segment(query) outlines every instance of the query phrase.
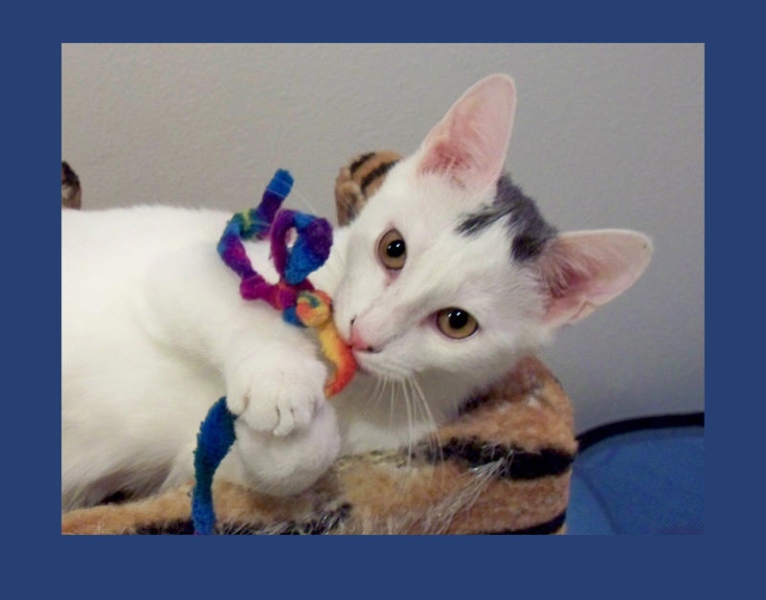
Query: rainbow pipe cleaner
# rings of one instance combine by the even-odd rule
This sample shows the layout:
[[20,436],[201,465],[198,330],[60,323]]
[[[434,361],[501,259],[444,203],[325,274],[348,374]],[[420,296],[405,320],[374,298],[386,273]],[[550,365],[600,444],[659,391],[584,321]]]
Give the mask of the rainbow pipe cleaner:
[[[247,300],[263,300],[282,312],[284,320],[294,325],[315,328],[324,356],[336,367],[324,389],[328,398],[340,392],[353,378],[357,365],[349,347],[343,342],[332,320],[332,305],[328,294],[314,288],[307,278],[313,271],[322,266],[329,256],[332,243],[332,228],[325,219],[289,210],[280,210],[280,206],[292,188],[293,178],[286,170],[278,170],[269,184],[258,207],[235,214],[227,224],[216,248],[223,261],[241,277],[240,295]],[[214,534],[215,518],[212,497],[212,482],[215,471],[235,440],[234,423],[236,417],[226,407],[226,398],[222,397],[213,406],[200,426],[194,460],[196,482],[192,497],[192,516],[195,534]],[[279,275],[279,282],[271,284],[253,269],[242,240],[253,239],[264,240],[270,236],[272,261]],[[298,234],[292,248],[288,248],[287,237],[292,229]]]

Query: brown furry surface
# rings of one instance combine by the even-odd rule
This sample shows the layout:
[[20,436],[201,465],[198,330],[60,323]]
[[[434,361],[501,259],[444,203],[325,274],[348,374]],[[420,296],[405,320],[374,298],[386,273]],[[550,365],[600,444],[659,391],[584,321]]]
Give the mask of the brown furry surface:
[[[544,362],[530,356],[509,368],[509,374],[484,395],[467,402],[462,413],[427,439],[420,440],[411,447],[388,452],[374,452],[341,458],[314,486],[297,496],[284,497],[267,496],[227,482],[216,481],[212,490],[220,534],[564,534],[572,463],[577,451],[570,400]],[[62,534],[191,534],[192,481],[174,490],[142,500],[109,504],[62,514]],[[354,218],[390,168],[401,157],[394,152],[360,154],[340,170],[335,189],[339,223],[345,224]]]
[[[467,405],[466,411],[453,422],[439,429],[434,438],[397,451],[369,453],[342,458],[316,485],[296,497],[271,497],[225,482],[216,482],[213,492],[219,534],[421,534],[564,533],[572,462],[577,448],[572,432],[572,410],[567,396],[544,364],[534,357],[524,359],[488,395]],[[62,517],[63,534],[192,534],[190,495],[193,483],[144,500],[71,511]]]
[[369,197],[376,192],[382,183],[388,170],[403,157],[394,151],[380,151],[360,154],[352,158],[348,163],[341,168],[336,179],[335,190],[336,207],[339,225],[344,225],[352,221],[361,210]]
[[67,208],[80,209],[81,205],[81,188],[79,178],[66,161],[62,161],[62,172],[61,176],[62,192],[62,208]]

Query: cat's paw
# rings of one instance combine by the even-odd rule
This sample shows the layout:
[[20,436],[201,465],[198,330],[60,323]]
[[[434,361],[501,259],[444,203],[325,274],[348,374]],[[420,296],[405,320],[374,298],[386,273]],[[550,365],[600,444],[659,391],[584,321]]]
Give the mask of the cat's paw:
[[341,441],[334,408],[327,402],[321,404],[314,419],[308,428],[295,432],[287,438],[256,432],[239,421],[235,421],[236,441],[230,453],[221,465],[219,476],[271,495],[285,495],[298,494],[316,482],[333,464],[340,454]]
[[304,430],[311,424],[320,405],[325,402],[324,386],[328,373],[327,367],[315,357],[286,357],[277,353],[266,358],[262,355],[250,357],[240,362],[227,376],[227,407],[253,430],[260,433],[270,433],[276,436],[286,436],[297,430]]

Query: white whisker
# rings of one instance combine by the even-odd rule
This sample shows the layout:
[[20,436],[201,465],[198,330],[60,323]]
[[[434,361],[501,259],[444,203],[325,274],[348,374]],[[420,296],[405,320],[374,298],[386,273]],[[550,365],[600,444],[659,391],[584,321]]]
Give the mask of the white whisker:
[[405,402],[407,417],[408,436],[407,461],[407,468],[411,469],[412,454],[416,441],[414,409],[408,388],[406,384],[407,379],[399,379],[397,381],[400,387],[402,396]]
[[[389,429],[393,429],[394,425],[395,407],[394,394],[392,393],[389,398]],[[387,384],[390,381],[387,377],[385,380]]]
[[433,455],[438,453],[439,459],[443,461],[442,445],[438,430],[438,425],[430,408],[428,400],[425,396],[417,379],[413,377],[411,381],[416,397],[419,399],[425,413],[429,426],[428,440]]
[[297,186],[293,185],[291,191],[308,209],[311,214],[317,215],[319,214],[315,207],[311,203],[301,192]]
[[420,436],[421,422],[424,416],[420,400],[415,393],[412,384],[412,377],[402,380],[402,386],[406,391],[406,395],[413,408],[413,421],[410,427],[411,431],[411,447],[413,446],[413,442],[418,443],[421,441]]
[[332,260],[327,261],[324,266],[328,271],[334,275],[343,275],[345,272],[346,262],[345,264],[346,258],[340,253],[335,253]]
[[371,378],[361,395],[363,399],[361,406],[361,410],[364,411],[373,407],[380,401],[386,384],[378,378]]

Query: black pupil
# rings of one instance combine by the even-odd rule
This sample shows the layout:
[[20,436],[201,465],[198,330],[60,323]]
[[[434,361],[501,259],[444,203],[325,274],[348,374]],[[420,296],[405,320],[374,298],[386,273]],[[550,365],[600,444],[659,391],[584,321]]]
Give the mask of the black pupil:
[[469,317],[468,313],[462,310],[457,309],[450,312],[448,316],[448,321],[451,328],[455,330],[459,330],[465,327],[468,323]]
[[405,243],[403,239],[399,239],[393,241],[389,243],[386,249],[387,254],[389,257],[396,258],[401,257],[405,252]]

